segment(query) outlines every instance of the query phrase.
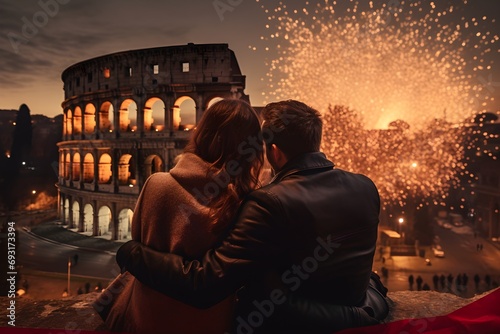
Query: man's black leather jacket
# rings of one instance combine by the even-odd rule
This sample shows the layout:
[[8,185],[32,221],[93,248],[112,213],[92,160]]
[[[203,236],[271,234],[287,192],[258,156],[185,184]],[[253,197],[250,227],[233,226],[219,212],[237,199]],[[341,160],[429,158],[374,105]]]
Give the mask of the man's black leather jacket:
[[310,326],[311,319],[319,322],[327,317],[328,310],[312,308],[310,302],[338,305],[357,306],[363,300],[368,285],[376,243],[380,204],[378,192],[372,181],[365,176],[336,169],[323,153],[315,152],[302,155],[288,162],[268,185],[251,193],[242,205],[234,225],[220,246],[210,251],[200,260],[188,260],[178,255],[161,253],[133,241],[125,244],[117,253],[117,261],[121,268],[130,272],[143,283],[176,299],[198,307],[208,307],[220,301],[243,286],[239,294],[240,301],[239,320],[261,326],[255,312],[260,312],[269,328],[286,327],[281,323],[286,320],[294,329]]

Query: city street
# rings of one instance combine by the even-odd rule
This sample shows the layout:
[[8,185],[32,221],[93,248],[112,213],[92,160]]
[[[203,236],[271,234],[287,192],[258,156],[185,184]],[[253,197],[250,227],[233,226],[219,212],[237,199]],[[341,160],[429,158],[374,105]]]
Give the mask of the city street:
[[76,275],[107,279],[114,278],[119,272],[119,268],[116,263],[114,254],[109,252],[86,250],[72,246],[47,241],[34,236],[22,229],[18,229],[18,258],[17,263],[25,268],[39,271],[48,272],[67,273],[68,269],[68,258],[74,263],[74,255],[78,253],[78,260],[77,264],[71,266],[71,274]]
[[[446,230],[435,226],[435,234],[439,236],[441,240],[441,245],[445,252],[445,258],[441,259],[435,259],[436,264],[445,270],[452,272],[461,270],[469,273],[488,274],[493,274],[500,275],[500,250],[485,239],[471,235],[454,233],[453,230]],[[478,251],[477,244],[483,244],[482,250]]]
[[[434,290],[432,278],[434,274],[447,276],[451,274],[455,279],[458,274],[466,273],[469,279],[466,290],[456,291],[455,280],[450,291],[464,297],[470,297],[477,293],[488,290],[488,286],[484,280],[485,275],[490,275],[493,282],[500,283],[500,249],[483,238],[474,236],[472,232],[468,234],[461,234],[456,232],[464,233],[464,229],[457,229],[447,230],[436,225],[433,233],[439,237],[441,246],[445,253],[445,258],[434,257],[430,246],[426,247],[426,258],[430,258],[431,266],[426,265],[424,257],[394,256],[390,259],[388,251],[383,255],[387,258],[384,265],[377,255],[374,262],[374,268],[381,276],[381,267],[388,268],[389,276],[384,280],[388,288],[392,291],[409,290],[408,278],[411,273],[415,279],[419,276]],[[480,277],[479,289],[476,291],[473,278],[477,273]],[[478,243],[483,245],[482,251],[477,249]],[[443,291],[450,292],[446,287]]]

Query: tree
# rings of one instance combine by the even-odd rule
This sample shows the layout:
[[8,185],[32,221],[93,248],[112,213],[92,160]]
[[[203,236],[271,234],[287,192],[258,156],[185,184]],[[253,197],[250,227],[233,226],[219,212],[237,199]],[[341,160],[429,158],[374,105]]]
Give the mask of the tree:
[[16,166],[17,172],[23,161],[29,160],[32,143],[32,125],[31,120],[30,109],[24,104],[22,104],[17,114],[15,127],[13,135],[13,140],[11,150],[11,159]]
[[383,209],[393,213],[405,212],[408,219],[414,222],[416,211],[432,204],[442,206],[451,186],[458,184],[458,171],[462,170],[463,146],[459,144],[464,129],[453,126],[444,120],[436,119],[417,130],[412,131],[407,123],[401,120],[392,121],[387,130],[368,130],[364,128],[361,116],[355,111],[343,106],[329,107],[323,116],[324,124],[322,150],[339,168],[363,174],[371,178],[379,189]]
[[2,187],[2,195],[8,210],[12,210],[16,205],[18,201],[22,196],[19,192],[21,191],[21,187],[17,186],[19,181],[19,173],[22,166],[22,163],[30,160],[30,154],[32,143],[32,130],[30,110],[24,103],[20,107],[16,117],[10,156],[7,160],[6,167],[4,184]]

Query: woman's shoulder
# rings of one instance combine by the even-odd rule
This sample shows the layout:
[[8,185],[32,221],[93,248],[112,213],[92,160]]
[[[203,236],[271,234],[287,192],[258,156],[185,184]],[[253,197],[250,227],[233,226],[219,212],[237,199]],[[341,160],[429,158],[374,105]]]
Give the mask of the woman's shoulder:
[[170,173],[166,172],[157,172],[148,177],[143,187],[143,190],[148,188],[148,191],[155,189],[163,188],[164,187],[170,183],[172,178],[171,179]]
[[157,172],[149,176],[146,182],[150,183],[151,182],[160,182],[165,180],[168,179],[170,173],[168,172]]

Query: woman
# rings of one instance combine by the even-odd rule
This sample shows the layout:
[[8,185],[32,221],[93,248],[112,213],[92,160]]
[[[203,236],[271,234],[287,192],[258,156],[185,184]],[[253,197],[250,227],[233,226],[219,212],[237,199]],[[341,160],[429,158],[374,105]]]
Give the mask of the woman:
[[[247,194],[257,187],[259,173],[263,163],[263,151],[254,147],[250,151],[249,138],[260,138],[260,124],[258,116],[248,103],[241,100],[227,99],[213,104],[203,115],[185,150],[169,173],[155,173],[146,182],[137,203],[132,222],[132,238],[160,251],[178,253],[190,258],[199,258],[223,238],[224,233],[231,223],[242,200]],[[229,331],[231,326],[234,296],[229,297],[220,303],[206,310],[200,310],[179,302],[151,289],[132,278],[116,300],[106,320],[107,324],[111,330],[144,333],[223,333]]]

